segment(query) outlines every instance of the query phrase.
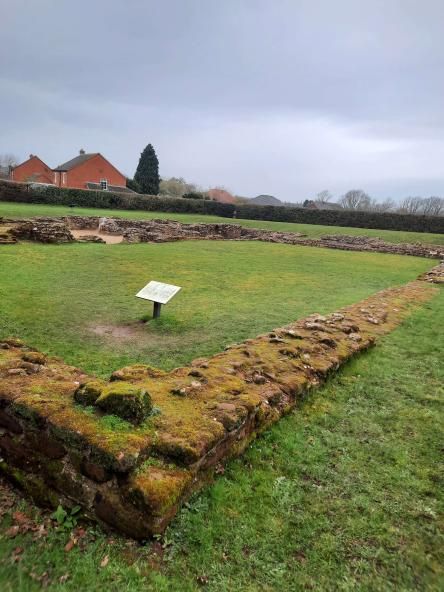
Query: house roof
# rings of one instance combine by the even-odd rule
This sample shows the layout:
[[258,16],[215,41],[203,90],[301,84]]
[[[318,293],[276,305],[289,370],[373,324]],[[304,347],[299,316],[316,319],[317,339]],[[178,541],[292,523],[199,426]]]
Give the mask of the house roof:
[[33,154],[30,154],[28,159],[19,164],[16,165],[12,167],[13,170],[17,169],[23,165],[24,165],[32,160],[37,160],[41,163],[49,170],[51,170],[51,168],[41,159],[37,156]]
[[100,153],[83,153],[85,154],[80,154],[72,159],[60,165],[53,170],[57,172],[63,172],[68,171],[80,165],[94,157]]
[[223,203],[236,203],[235,197],[225,190],[220,188],[214,188],[207,191],[211,199]]

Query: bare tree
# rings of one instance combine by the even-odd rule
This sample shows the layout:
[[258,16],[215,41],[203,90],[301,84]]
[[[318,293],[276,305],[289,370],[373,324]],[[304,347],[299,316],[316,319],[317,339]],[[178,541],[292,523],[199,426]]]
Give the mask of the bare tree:
[[330,201],[333,197],[329,190],[323,190],[316,195],[316,199],[313,201],[320,203],[325,203]]
[[0,178],[8,178],[9,176],[10,168],[16,166],[18,160],[16,156],[12,154],[8,153],[3,153],[5,154],[0,154]]
[[407,197],[401,202],[399,210],[400,213],[415,214],[419,213],[421,209],[422,202],[422,198],[418,197]]
[[18,162],[18,158],[14,155],[10,153],[3,153],[5,154],[0,154],[0,166],[4,167],[15,166],[16,166]]
[[342,197],[340,202],[344,209],[348,209],[361,210],[367,209],[371,203],[371,198],[363,190],[359,189],[354,189],[349,191]]
[[200,190],[195,184],[191,183],[187,183],[184,178],[178,178],[172,177],[168,179],[162,179],[160,182],[160,186],[159,191],[160,195],[166,195],[174,197],[181,197],[185,194],[200,191]]
[[439,216],[444,212],[444,199],[436,196],[432,196],[421,200],[421,211],[424,215]]
[[395,209],[396,205],[395,201],[391,198],[387,198],[382,201],[378,201],[378,200],[371,198],[366,208],[367,210],[377,212],[387,212]]

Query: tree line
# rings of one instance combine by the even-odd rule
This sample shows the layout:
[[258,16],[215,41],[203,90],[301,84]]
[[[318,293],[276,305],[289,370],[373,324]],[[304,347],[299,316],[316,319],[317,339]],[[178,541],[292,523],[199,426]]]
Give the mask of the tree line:
[[[425,215],[437,216],[444,215],[444,198],[436,196],[432,196],[424,198],[417,196],[413,197],[409,196],[397,202],[390,197],[380,201],[369,196],[366,192],[361,189],[351,189],[340,198],[339,203],[342,208],[349,210],[357,210],[373,212],[392,212],[404,214]],[[324,190],[316,196],[315,203],[328,203],[332,199],[332,195],[328,190]]]

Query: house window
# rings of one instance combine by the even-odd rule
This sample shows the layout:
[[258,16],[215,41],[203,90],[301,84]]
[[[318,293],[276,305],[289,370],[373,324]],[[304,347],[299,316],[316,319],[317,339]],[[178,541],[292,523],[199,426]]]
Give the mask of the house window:
[[62,173],[62,184],[65,185],[66,185],[66,173]]
[[101,179],[100,182],[100,189],[105,191],[108,190],[108,183],[107,179]]

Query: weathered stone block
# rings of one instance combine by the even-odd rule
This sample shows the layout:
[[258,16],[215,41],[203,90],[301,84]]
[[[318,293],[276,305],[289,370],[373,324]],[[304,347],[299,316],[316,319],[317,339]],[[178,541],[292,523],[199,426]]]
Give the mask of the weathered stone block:
[[90,405],[95,405],[96,401],[100,397],[102,393],[102,389],[106,386],[106,383],[98,381],[88,381],[87,383],[81,384],[74,394],[74,398],[77,403],[87,406]]
[[124,419],[137,424],[142,422],[150,415],[152,408],[152,403],[151,398],[147,390],[122,381],[123,382],[116,382],[102,389],[101,393],[95,404],[108,413],[114,414]]

